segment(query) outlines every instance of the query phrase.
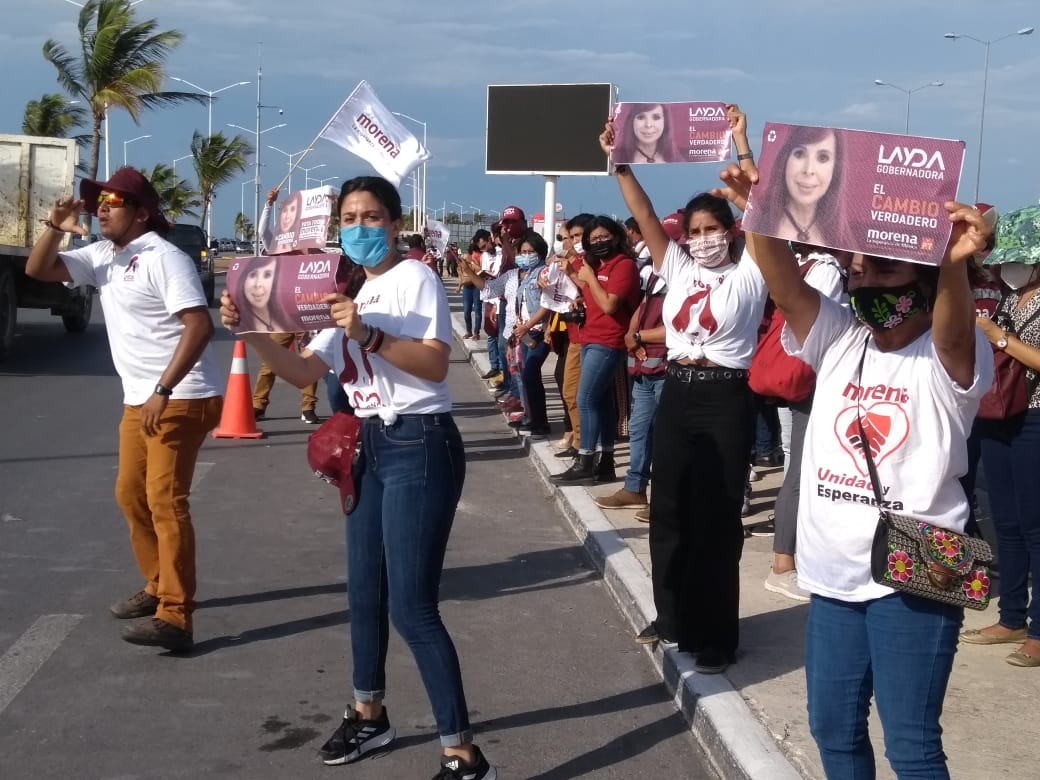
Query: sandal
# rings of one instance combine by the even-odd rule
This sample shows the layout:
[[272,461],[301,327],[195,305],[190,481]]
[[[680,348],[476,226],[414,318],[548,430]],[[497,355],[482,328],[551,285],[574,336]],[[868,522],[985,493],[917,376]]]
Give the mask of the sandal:
[[984,629],[969,629],[961,632],[958,639],[963,643],[981,645],[989,645],[1019,643],[1023,641],[1027,638],[1027,627],[1014,630],[1010,633],[1003,636],[999,636],[983,633]]
[[1036,656],[1026,653],[1020,649],[1010,654],[1005,658],[1008,664],[1020,667],[1040,667],[1040,656]]

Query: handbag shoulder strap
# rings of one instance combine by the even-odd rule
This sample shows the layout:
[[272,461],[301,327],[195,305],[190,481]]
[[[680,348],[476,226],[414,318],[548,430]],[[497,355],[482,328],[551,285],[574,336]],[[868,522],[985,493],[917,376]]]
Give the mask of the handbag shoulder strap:
[[[860,435],[860,446],[863,452],[875,497],[879,511],[884,515],[883,509],[884,505],[878,475],[862,421],[862,409],[857,396],[857,410],[856,419]],[[862,387],[862,375],[865,358],[870,338],[869,333],[865,340],[858,367],[858,384]]]

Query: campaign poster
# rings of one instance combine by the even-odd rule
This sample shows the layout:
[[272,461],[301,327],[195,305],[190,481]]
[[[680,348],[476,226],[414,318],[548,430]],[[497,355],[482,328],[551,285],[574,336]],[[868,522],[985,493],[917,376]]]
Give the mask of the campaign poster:
[[542,280],[547,285],[541,290],[540,307],[556,312],[566,312],[572,310],[574,300],[581,294],[579,289],[554,261],[545,268],[541,270]]
[[615,140],[610,159],[612,164],[689,163],[717,163],[729,159],[731,135],[725,102],[673,102],[667,103],[637,102],[622,102],[615,104],[612,122]]
[[424,238],[427,246],[433,246],[441,255],[445,252],[450,241],[450,227],[441,222],[436,220],[428,220],[423,232]]
[[227,272],[227,285],[231,299],[239,311],[240,324],[230,330],[235,333],[292,333],[317,330],[336,326],[330,315],[331,306],[324,300],[330,293],[345,293],[350,270],[350,262],[337,252],[239,258],[232,263]]
[[326,245],[329,226],[333,209],[337,199],[336,191],[330,186],[301,190],[292,193],[277,206],[277,220],[273,238],[268,251],[272,255],[316,249],[323,250]]
[[752,189],[742,223],[744,230],[806,244],[933,265],[940,265],[953,228],[943,204],[956,199],[965,146],[962,141],[852,130],[766,123],[759,160],[759,181]]

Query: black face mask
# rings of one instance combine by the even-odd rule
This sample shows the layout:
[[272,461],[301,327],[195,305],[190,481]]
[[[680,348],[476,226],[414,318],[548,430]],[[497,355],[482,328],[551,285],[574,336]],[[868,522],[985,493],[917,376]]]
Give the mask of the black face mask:
[[586,248],[586,253],[600,260],[604,260],[613,256],[616,252],[616,244],[612,239],[590,243]]

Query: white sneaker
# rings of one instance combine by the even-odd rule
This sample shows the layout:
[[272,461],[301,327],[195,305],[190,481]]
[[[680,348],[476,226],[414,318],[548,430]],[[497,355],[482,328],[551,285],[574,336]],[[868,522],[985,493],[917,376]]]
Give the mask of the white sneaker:
[[810,593],[798,586],[797,570],[791,570],[777,575],[771,570],[764,583],[764,588],[768,591],[779,594],[800,602],[808,602],[810,598]]

